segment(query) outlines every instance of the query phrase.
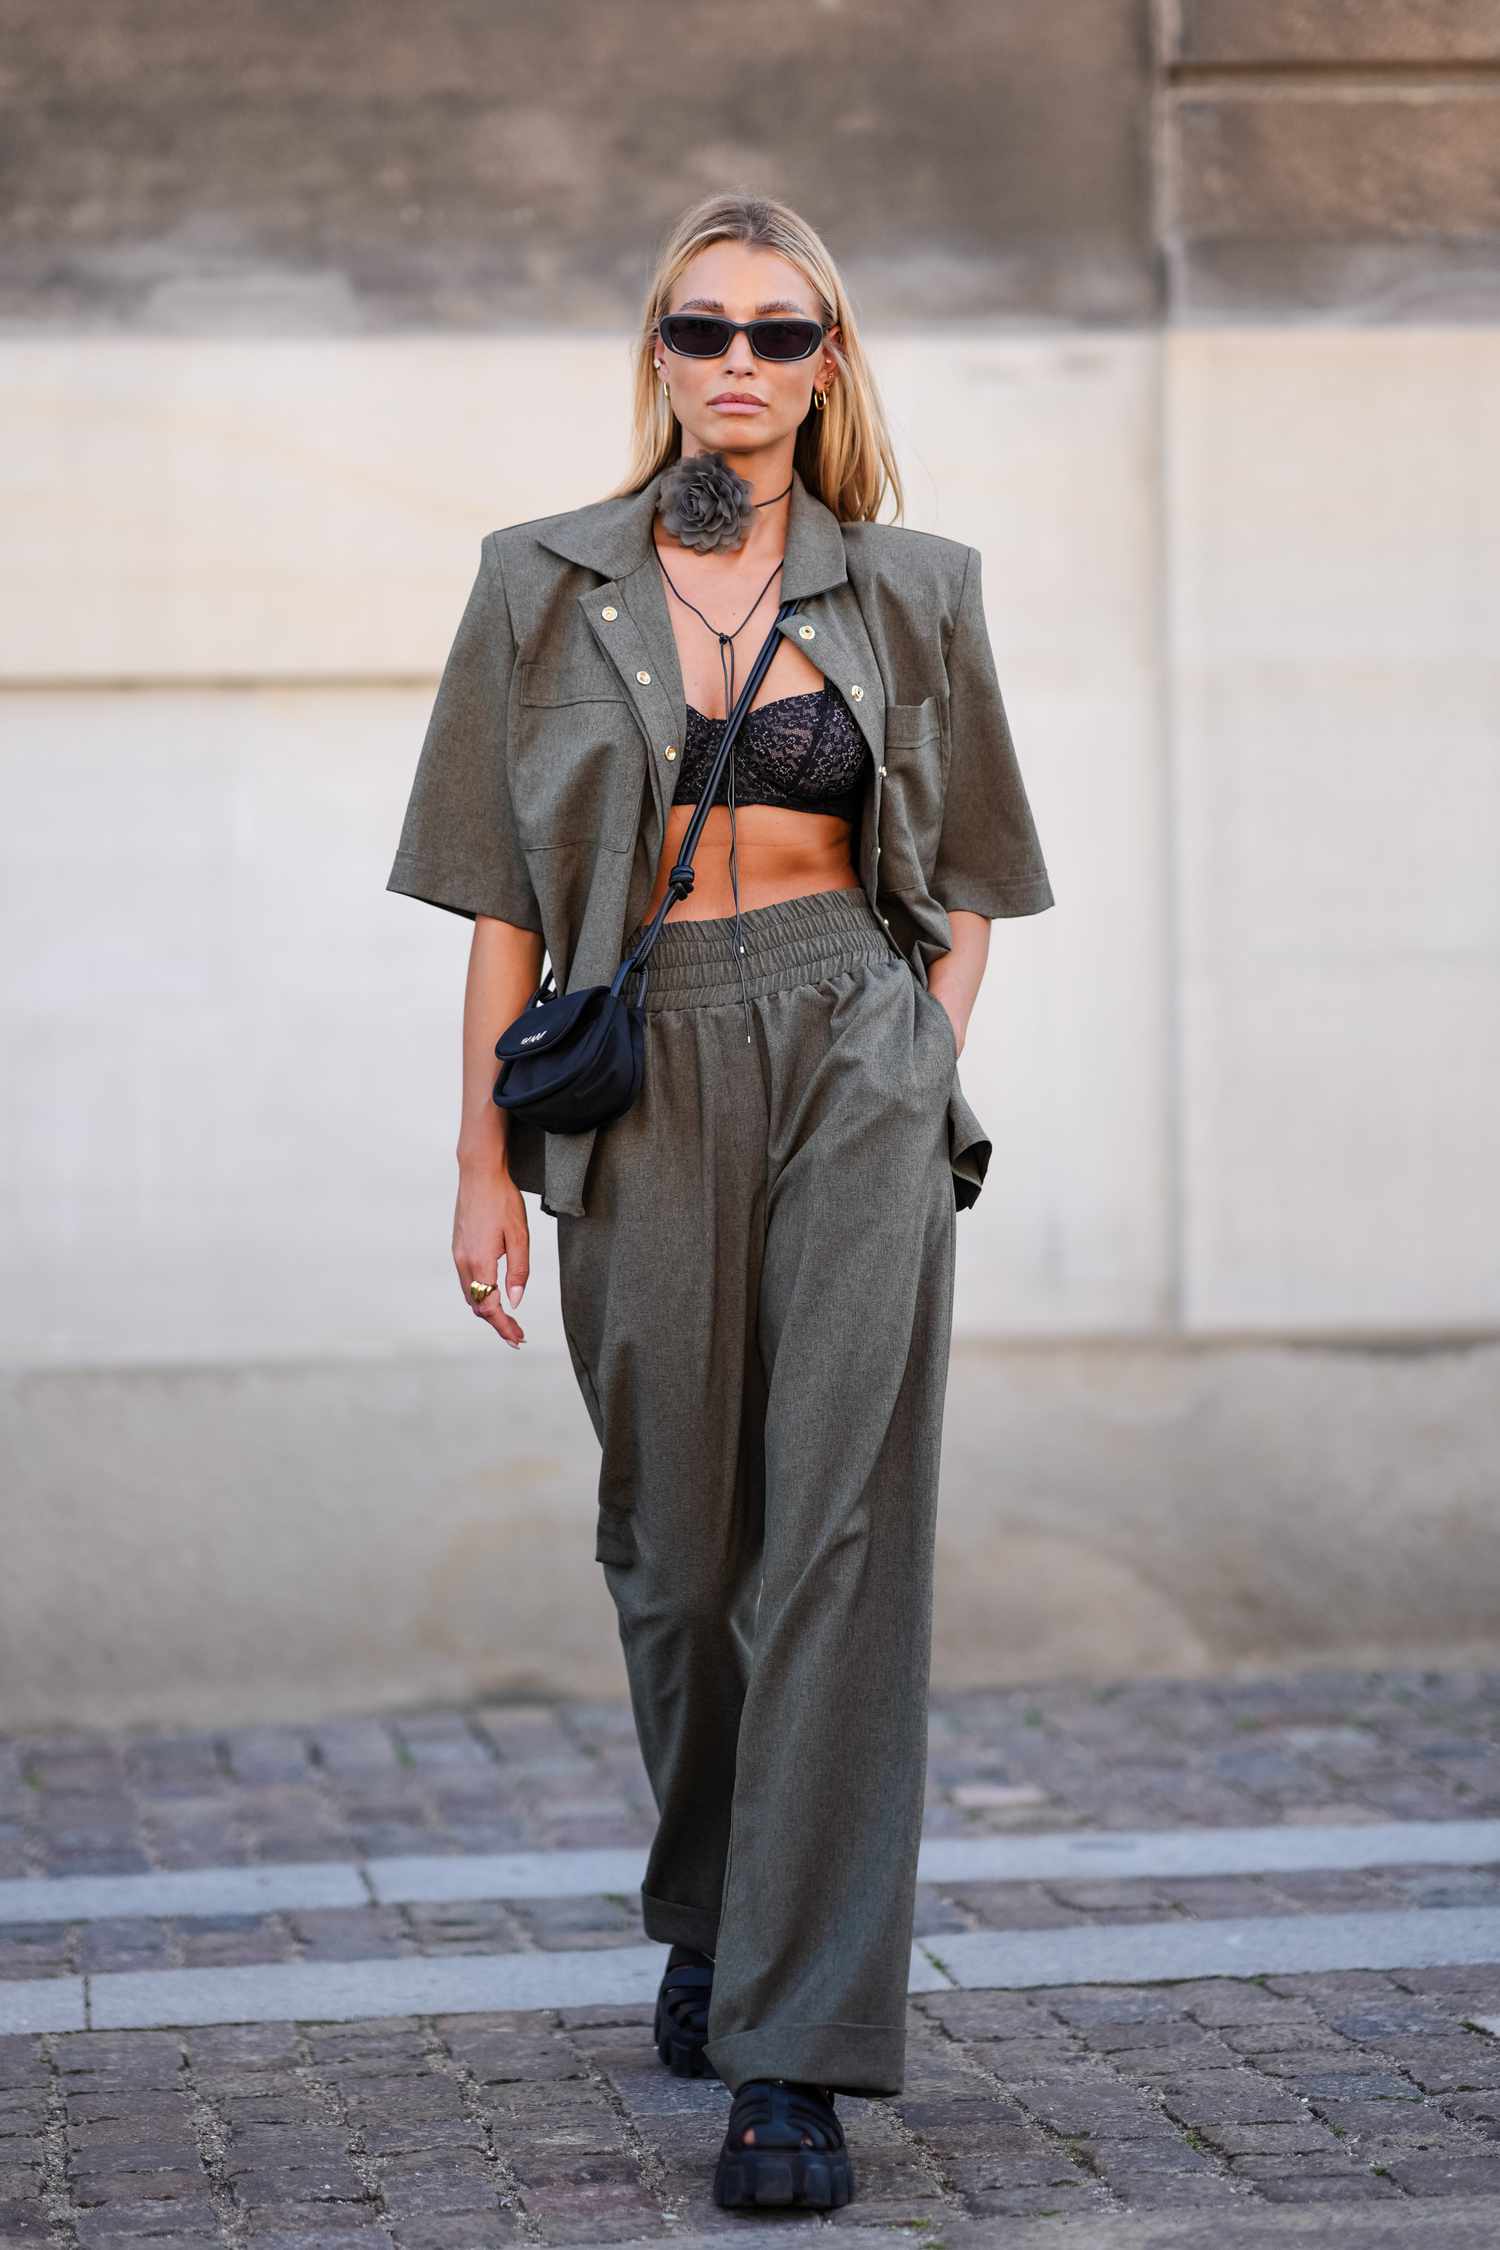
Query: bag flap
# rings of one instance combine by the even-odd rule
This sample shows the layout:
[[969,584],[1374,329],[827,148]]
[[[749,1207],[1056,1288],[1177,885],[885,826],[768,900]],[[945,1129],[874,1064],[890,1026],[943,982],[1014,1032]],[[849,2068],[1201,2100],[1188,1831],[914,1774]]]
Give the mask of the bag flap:
[[531,1006],[503,1032],[495,1048],[496,1057],[508,1060],[545,1052],[574,1029],[580,1016],[592,1001],[596,1004],[603,987],[593,986]]

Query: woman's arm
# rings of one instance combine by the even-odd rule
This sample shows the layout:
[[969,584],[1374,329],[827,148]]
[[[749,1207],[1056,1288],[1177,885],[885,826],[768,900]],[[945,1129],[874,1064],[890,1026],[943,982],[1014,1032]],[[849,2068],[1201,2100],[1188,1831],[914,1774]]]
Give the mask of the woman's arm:
[[960,1056],[966,1040],[967,1025],[987,965],[991,924],[986,915],[955,908],[949,914],[953,945],[931,965],[928,982],[930,992],[946,1007],[954,1025],[956,1047]]
[[522,1194],[510,1175],[507,1146],[509,1117],[491,1098],[498,1069],[493,1047],[501,1031],[519,1016],[540,979],[544,943],[540,932],[476,913],[465,989],[461,1118],[456,1152],[459,1178],[453,1237],[453,1256],[466,1303],[517,1350],[525,1334],[506,1309],[499,1288],[475,1306],[467,1293],[471,1280],[497,1281],[501,1257],[506,1265],[505,1297],[518,1304],[529,1276],[529,1231]]

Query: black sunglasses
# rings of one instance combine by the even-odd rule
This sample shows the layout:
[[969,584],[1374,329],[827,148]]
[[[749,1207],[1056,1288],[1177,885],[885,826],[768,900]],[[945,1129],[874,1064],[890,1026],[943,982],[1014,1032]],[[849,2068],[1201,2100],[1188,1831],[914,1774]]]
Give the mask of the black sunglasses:
[[657,332],[668,349],[683,356],[713,358],[723,355],[737,333],[744,331],[756,356],[767,361],[789,362],[805,359],[817,350],[828,330],[823,323],[805,316],[767,316],[739,324],[720,316],[694,312],[665,314],[657,319]]

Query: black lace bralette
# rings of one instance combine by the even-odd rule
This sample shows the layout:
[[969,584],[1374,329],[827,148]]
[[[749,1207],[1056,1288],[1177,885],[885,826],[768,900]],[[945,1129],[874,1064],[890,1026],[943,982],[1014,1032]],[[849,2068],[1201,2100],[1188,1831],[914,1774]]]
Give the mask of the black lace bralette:
[[[748,711],[732,748],[736,805],[758,803],[835,815],[855,824],[868,765],[867,746],[851,713],[828,679],[821,688],[768,701]],[[699,799],[726,720],[706,716],[690,705],[686,705],[687,735],[673,803],[695,803]],[[715,801],[727,802],[728,762]]]

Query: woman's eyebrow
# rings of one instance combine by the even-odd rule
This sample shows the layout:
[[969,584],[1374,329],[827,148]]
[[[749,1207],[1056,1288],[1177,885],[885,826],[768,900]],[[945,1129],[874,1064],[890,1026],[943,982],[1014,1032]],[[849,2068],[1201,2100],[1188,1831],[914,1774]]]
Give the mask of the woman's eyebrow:
[[[789,300],[771,300],[762,303],[756,307],[756,316],[782,312],[804,314],[805,308]],[[721,301],[698,297],[685,300],[678,310],[697,309],[726,313],[726,308]]]

